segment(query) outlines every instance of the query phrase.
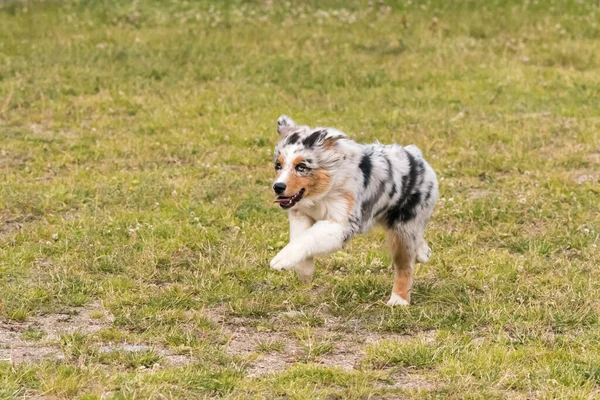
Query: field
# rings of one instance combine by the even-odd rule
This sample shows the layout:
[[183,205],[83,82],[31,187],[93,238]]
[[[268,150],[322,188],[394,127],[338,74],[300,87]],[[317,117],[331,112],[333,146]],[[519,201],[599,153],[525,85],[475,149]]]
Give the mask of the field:
[[[99,399],[273,398],[290,399],[600,399],[600,13],[599,1],[467,1],[236,1],[139,1],[2,1],[0,7],[0,398]],[[392,283],[391,260],[383,230],[358,237],[344,250],[318,259],[314,283],[303,286],[292,272],[271,271],[269,261],[288,241],[287,215],[272,203],[272,152],[277,139],[274,122],[283,112],[303,124],[338,127],[357,141],[416,144],[439,175],[441,197],[425,237],[434,251],[430,263],[417,267],[411,307],[386,307]]]

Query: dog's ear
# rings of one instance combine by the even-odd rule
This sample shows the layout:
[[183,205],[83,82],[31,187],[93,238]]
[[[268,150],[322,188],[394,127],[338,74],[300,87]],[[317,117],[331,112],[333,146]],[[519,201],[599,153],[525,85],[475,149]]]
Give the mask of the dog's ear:
[[278,118],[277,123],[277,131],[281,137],[285,136],[287,134],[296,127],[296,123],[289,117],[285,115],[282,115]]

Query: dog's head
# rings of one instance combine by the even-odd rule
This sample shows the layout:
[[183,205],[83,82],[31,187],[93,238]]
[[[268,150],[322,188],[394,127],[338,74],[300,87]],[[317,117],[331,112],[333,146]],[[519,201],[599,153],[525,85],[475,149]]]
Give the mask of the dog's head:
[[276,177],[273,189],[278,197],[276,201],[282,209],[290,209],[303,199],[317,199],[322,197],[330,190],[332,183],[332,175],[336,166],[343,156],[338,148],[338,141],[346,137],[343,133],[331,128],[310,128],[306,126],[299,126],[288,116],[282,115],[277,122],[277,130],[279,134],[279,141],[275,149],[274,158]]

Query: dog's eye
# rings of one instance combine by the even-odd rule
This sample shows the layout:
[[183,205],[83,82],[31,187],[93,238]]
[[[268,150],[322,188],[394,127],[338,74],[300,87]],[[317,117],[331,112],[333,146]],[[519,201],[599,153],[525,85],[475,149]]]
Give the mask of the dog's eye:
[[278,171],[282,169],[282,166],[280,162],[277,162],[275,165],[275,170]]
[[302,164],[300,164],[296,166],[296,171],[300,173],[303,173],[309,170],[309,169],[306,165]]

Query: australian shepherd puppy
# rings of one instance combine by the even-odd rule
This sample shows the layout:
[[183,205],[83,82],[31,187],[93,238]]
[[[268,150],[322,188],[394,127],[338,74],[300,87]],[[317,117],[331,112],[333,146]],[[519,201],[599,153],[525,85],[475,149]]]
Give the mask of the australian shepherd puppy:
[[277,129],[280,137],[274,153],[275,170],[277,174],[273,187],[280,207],[288,212],[290,224],[290,242],[272,259],[270,266],[277,270],[294,268],[302,282],[310,282],[314,272],[314,257],[340,249],[357,233],[366,232],[376,224],[384,226],[389,232],[391,240],[395,273],[394,283],[388,305],[409,305],[414,261],[427,262],[431,251],[424,239],[424,232],[438,197],[438,184],[434,171],[424,159],[420,150],[413,145],[405,147],[399,145],[359,144],[350,139],[341,131],[331,128],[311,128],[307,126],[299,126],[290,118],[284,115],[277,120]]

